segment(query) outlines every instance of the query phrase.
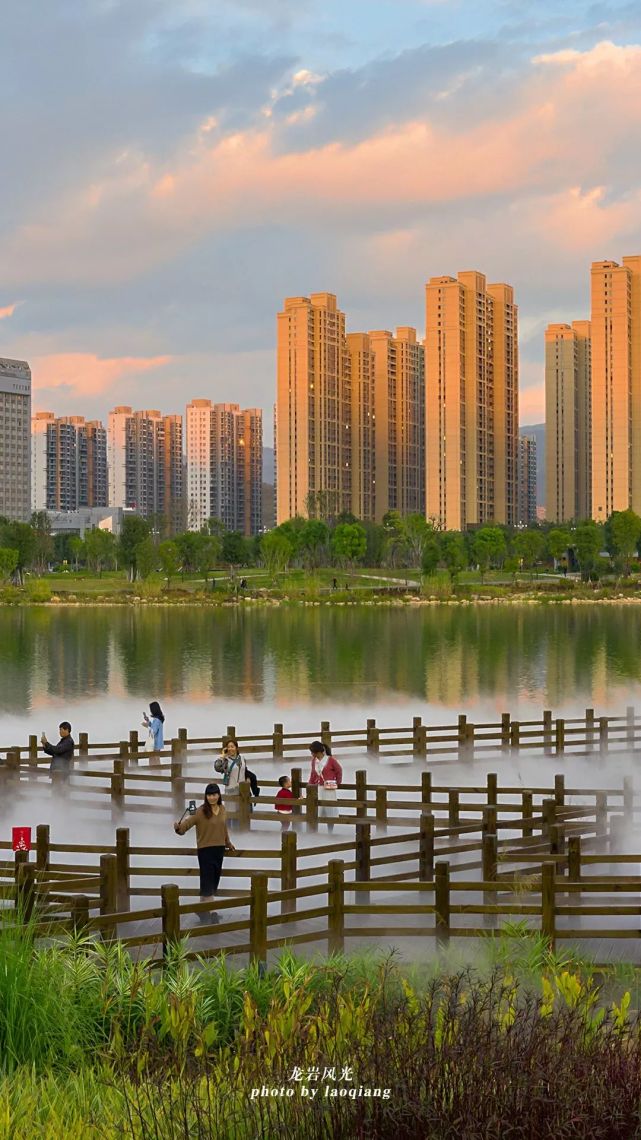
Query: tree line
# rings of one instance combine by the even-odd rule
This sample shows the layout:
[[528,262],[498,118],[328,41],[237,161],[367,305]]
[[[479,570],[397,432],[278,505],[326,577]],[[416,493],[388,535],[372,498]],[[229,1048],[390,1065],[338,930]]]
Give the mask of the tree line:
[[579,571],[584,579],[596,579],[606,573],[628,576],[640,552],[641,518],[631,510],[616,512],[602,525],[588,519],[572,525],[538,524],[523,529],[497,525],[482,525],[463,532],[441,530],[419,513],[402,516],[392,509],[380,523],[363,522],[345,512],[331,519],[295,517],[252,539],[226,529],[219,520],[210,519],[200,531],[186,531],[164,541],[154,523],[135,515],[125,516],[120,537],[98,527],[80,536],[52,535],[47,513],[35,511],[29,524],[0,518],[0,581],[22,583],[25,572],[43,573],[54,563],[83,567],[99,575],[105,570],[123,569],[132,581],[159,572],[170,582],[179,575],[200,574],[207,581],[217,567],[263,566],[271,575],[297,567],[313,571],[322,567],[353,569],[358,566],[416,569],[428,577],[443,567],[454,581],[467,568],[477,569],[482,579],[490,569],[513,575],[545,565]]

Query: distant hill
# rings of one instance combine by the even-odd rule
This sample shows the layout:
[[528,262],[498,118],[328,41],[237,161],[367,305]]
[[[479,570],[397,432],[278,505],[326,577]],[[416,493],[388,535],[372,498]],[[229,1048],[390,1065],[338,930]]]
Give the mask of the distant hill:
[[274,486],[274,448],[263,446],[263,483]]
[[545,506],[546,493],[545,482],[546,441],[545,424],[536,424],[534,425],[524,425],[520,427],[520,434],[535,437],[536,443],[537,483],[537,506]]

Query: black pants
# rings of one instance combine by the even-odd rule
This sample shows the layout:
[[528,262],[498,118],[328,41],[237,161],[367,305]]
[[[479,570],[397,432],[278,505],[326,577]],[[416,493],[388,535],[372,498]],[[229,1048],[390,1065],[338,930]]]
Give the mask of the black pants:
[[201,848],[197,850],[200,872],[200,895],[205,898],[214,895],[218,888],[220,880],[225,850],[224,846],[212,846]]

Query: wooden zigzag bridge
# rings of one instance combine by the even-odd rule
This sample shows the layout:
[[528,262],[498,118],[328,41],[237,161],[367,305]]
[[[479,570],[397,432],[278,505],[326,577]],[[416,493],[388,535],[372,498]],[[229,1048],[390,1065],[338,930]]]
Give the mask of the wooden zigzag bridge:
[[[220,953],[264,961],[270,952],[289,945],[338,950],[368,943],[413,948],[488,935],[507,923],[540,932],[552,946],[561,941],[608,948],[621,944],[628,959],[639,958],[641,946],[641,855],[626,850],[637,832],[638,800],[631,774],[618,786],[596,786],[605,758],[634,756],[641,743],[641,720],[630,707],[622,717],[596,717],[590,708],[584,717],[517,722],[505,713],[497,723],[471,724],[464,715],[451,725],[425,725],[418,716],[405,728],[382,728],[370,719],[364,728],[338,732],[322,721],[320,732],[286,733],[280,723],[265,735],[243,736],[231,724],[220,738],[191,738],[184,728],[161,755],[146,758],[137,730],[115,743],[95,743],[81,733],[77,761],[63,789],[65,807],[116,828],[113,844],[54,842],[49,823],[37,824],[34,852],[12,852],[8,824],[0,845],[0,897],[5,914],[33,923],[36,934],[52,938],[76,930],[109,940],[119,937],[132,954],[160,961],[175,941],[188,935],[191,956],[206,957]],[[274,804],[277,780],[260,778],[261,798],[252,804],[249,785],[241,787],[238,856],[226,858],[215,923],[198,922],[211,905],[198,902],[196,859],[184,841],[146,846],[133,843],[129,824],[160,817],[165,825],[212,777],[212,761],[229,735],[238,738],[243,755],[260,771],[260,759],[290,768],[294,795],[294,830],[282,834]],[[304,786],[301,762],[313,737],[320,736],[343,761],[365,757],[371,769],[385,756],[420,761],[419,782],[393,784],[360,767],[340,791],[336,831],[324,835],[322,788]],[[4,812],[45,812],[59,793],[35,737],[27,745],[0,749],[0,783]],[[558,771],[528,788],[490,772],[474,777],[480,762],[519,760],[524,755],[545,757]],[[591,785],[569,784],[563,770],[568,759],[582,758]],[[446,778],[456,765],[457,783]],[[460,779],[469,763],[469,780]]]

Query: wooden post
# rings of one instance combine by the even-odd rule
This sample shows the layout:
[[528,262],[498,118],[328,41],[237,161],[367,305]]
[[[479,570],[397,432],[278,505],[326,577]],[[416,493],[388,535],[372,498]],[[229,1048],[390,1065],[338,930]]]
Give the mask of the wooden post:
[[360,824],[356,830],[356,857],[355,880],[358,882],[366,882],[370,880],[371,864],[371,824]]
[[331,751],[332,745],[331,730],[329,721],[321,721],[321,727],[320,738],[322,743]]
[[81,933],[85,931],[89,921],[89,898],[85,895],[74,895],[72,899],[70,912],[72,927],[75,933]]
[[172,781],[182,775],[182,750],[180,741],[176,738],[171,738],[171,750],[170,773]]
[[552,714],[551,710],[543,710],[543,737],[544,755],[551,755],[553,751],[552,726]]
[[634,788],[631,776],[625,776],[623,780],[623,810],[625,819],[627,825],[632,826],[634,815]]
[[586,741],[586,752],[592,752],[594,748],[595,726],[594,708],[586,708],[585,712],[586,734],[585,743]]
[[282,723],[274,723],[272,742],[272,754],[274,760],[282,760],[284,754],[283,749],[283,740],[284,736],[283,725]]
[[428,771],[423,771],[421,774],[421,799],[422,807],[424,808],[432,803],[432,774]]
[[550,828],[556,823],[556,804],[554,798],[547,798],[542,801],[542,835],[549,839],[550,833]]
[[413,747],[414,755],[419,758],[425,758],[427,751],[427,729],[422,723],[422,718],[419,716],[414,716],[412,729],[413,739]]
[[607,841],[608,816],[607,793],[603,791],[596,792],[595,809],[595,824],[597,836],[600,841],[601,850],[605,850],[605,845]]
[[555,736],[555,751],[557,755],[562,754],[565,747],[565,720],[562,718],[557,718],[555,723],[556,727]]
[[116,851],[117,906],[119,912],[128,910],[130,906],[130,833],[128,828],[116,828]]
[[356,817],[359,819],[367,819],[367,774],[366,770],[357,770],[355,774],[356,794],[356,798],[360,803],[356,810]]
[[227,726],[225,743],[230,739],[236,739],[237,737],[236,731],[236,727],[232,725]]
[[[281,890],[294,890],[297,885],[297,834],[293,830],[282,834],[281,840]],[[296,899],[282,899],[281,906],[281,914],[293,913],[296,909]]]
[[598,722],[599,726],[599,751],[602,753],[607,753],[609,749],[609,717],[600,717]]
[[625,843],[626,823],[625,818],[623,814],[611,814],[610,819],[609,850],[610,854],[618,854],[623,853]]
[[376,790],[376,822],[378,827],[385,827],[387,823],[387,814],[388,810],[387,797],[387,789],[379,787]]
[[543,864],[541,868],[542,882],[541,894],[542,900],[542,917],[541,930],[542,936],[547,940],[551,950],[555,949],[555,880],[556,870],[553,863],[549,862]]
[[483,808],[482,817],[482,831],[496,835],[497,831],[497,807],[494,805],[489,805]]
[[188,746],[188,729],[183,727],[178,729],[178,739],[180,743],[183,754],[184,756],[186,754]]
[[161,889],[162,923],[162,944],[163,960],[168,959],[172,946],[179,942],[181,936],[180,921],[180,906],[179,889],[176,884],[162,884]]
[[308,785],[306,789],[305,802],[305,814],[308,832],[318,832],[318,785]]
[[630,749],[634,749],[635,729],[635,711],[633,706],[628,706],[626,709],[626,746]]
[[498,800],[498,780],[497,773],[487,773],[487,804],[491,806],[497,806]]
[[[100,858],[100,916],[105,916],[117,913],[117,877],[116,856],[112,854],[103,854]],[[103,930],[103,938],[108,941],[115,939],[117,934],[116,928],[112,925]]]
[[137,763],[139,756],[139,747],[140,743],[139,739],[138,730],[134,729],[129,731],[129,752],[130,760]]
[[474,761],[475,724],[467,721],[466,728],[466,732],[464,750],[465,759],[469,761]]
[[178,816],[182,815],[184,809],[185,793],[185,779],[182,777],[174,779],[172,783],[172,793],[173,809]]
[[371,718],[367,719],[366,732],[366,745],[368,753],[378,754],[380,749],[380,736],[375,719]]
[[435,866],[435,905],[436,937],[438,945],[444,947],[449,943],[450,927],[450,870],[448,862],[438,861]]
[[[294,799],[296,800],[301,798],[302,780],[302,770],[295,766],[291,771],[292,788],[291,788]],[[293,818],[302,816],[302,806],[298,804],[295,804],[292,809]]]
[[17,877],[16,886],[16,910],[23,923],[29,923],[32,917],[35,903],[35,865],[25,861],[16,864]]
[[563,774],[556,774],[554,778],[554,796],[556,807],[563,807],[565,802],[565,778]]
[[501,714],[501,751],[504,752],[509,751],[511,739],[511,716],[509,712]]
[[85,732],[80,732],[78,739],[78,750],[80,758],[87,758],[89,747],[89,735]]
[[580,835],[570,836],[568,842],[568,876],[569,880],[575,882],[581,880],[581,839]]
[[246,830],[250,829],[251,823],[251,788],[248,781],[242,781],[239,785],[239,826],[241,830]]
[[14,882],[17,887],[20,866],[29,862],[29,858],[30,852],[19,850],[14,853]]
[[[555,823],[550,828],[549,843],[550,841],[550,854],[557,855],[564,855],[566,847],[565,840],[565,830],[562,825]],[[555,864],[558,872],[562,870],[564,864],[560,863]]]
[[511,721],[510,730],[510,748],[514,751],[518,751],[520,747],[520,723],[517,721]]
[[124,770],[124,760],[121,758],[115,758],[113,764],[113,771],[110,778],[111,784],[111,796],[112,806],[122,807],[124,802],[125,783]]
[[6,758],[7,774],[11,780],[19,782],[20,778],[20,752],[19,748],[15,747],[8,750]]
[[497,838],[495,834],[485,832],[482,836],[482,877],[483,881],[495,881],[497,877],[497,861],[498,857],[497,842]]
[[432,813],[423,811],[420,818],[419,853],[419,881],[426,882],[432,882],[434,875],[434,817]]
[[46,824],[38,824],[36,830],[36,869],[41,872],[45,872],[49,869],[50,853],[50,827]]
[[533,813],[533,793],[527,789],[522,792],[522,816],[523,826],[522,833],[524,838],[533,836],[533,827],[532,823]]
[[459,790],[451,787],[448,794],[448,826],[451,828],[455,827],[460,823],[459,800]]
[[266,963],[267,951],[267,915],[268,893],[268,875],[264,872],[253,872],[251,876],[250,915],[250,960],[255,963]]
[[330,860],[328,867],[328,953],[333,954],[344,953],[344,863],[340,860]]
[[458,719],[458,731],[457,736],[459,759],[465,753],[467,738],[467,716],[464,714],[459,714]]
[[33,765],[37,765],[38,757],[38,737],[35,735],[29,735],[29,763]]
[[121,740],[119,743],[119,757],[124,760],[128,759],[129,755],[129,744],[127,740]]

